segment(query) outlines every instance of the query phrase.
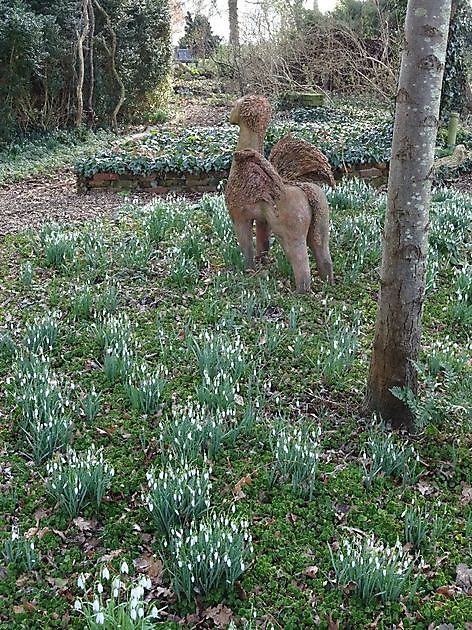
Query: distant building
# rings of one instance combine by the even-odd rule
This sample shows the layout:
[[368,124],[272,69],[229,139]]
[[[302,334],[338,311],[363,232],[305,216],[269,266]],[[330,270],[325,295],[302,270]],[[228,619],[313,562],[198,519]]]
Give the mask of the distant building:
[[175,61],[183,63],[194,63],[197,61],[196,60],[193,56],[190,49],[186,48],[176,48],[174,57]]

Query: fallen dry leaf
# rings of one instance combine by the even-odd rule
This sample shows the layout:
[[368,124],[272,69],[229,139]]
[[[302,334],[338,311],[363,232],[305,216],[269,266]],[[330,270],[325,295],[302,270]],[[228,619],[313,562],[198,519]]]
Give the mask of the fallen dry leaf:
[[311,578],[315,578],[319,570],[320,569],[316,566],[312,565],[305,568],[303,572],[303,575],[307,575],[306,576]]
[[463,563],[462,563],[457,566],[456,571],[456,584],[464,593],[472,595],[472,569]]
[[17,605],[13,606],[13,610],[15,614],[23,614],[29,612],[35,611],[37,609],[37,605],[31,602],[25,601],[23,601],[21,605]]
[[233,612],[227,607],[220,603],[218,606],[211,608],[206,609],[203,613],[205,619],[213,621],[217,628],[226,628],[231,622],[233,618]]
[[74,525],[81,531],[90,531],[96,528],[97,524],[97,521],[92,519],[93,520],[87,520],[79,516],[79,517],[74,518],[73,521]]
[[37,527],[38,526],[41,519],[48,515],[46,511],[42,508],[38,508],[34,513],[34,517],[36,522]]
[[16,580],[15,585],[16,583],[17,588],[21,588],[29,581],[31,576],[28,574],[24,574]]
[[167,600],[171,603],[173,603],[176,599],[175,593],[174,593],[172,589],[158,586],[158,587],[152,590],[152,592],[156,598],[156,599],[163,600]]
[[163,573],[163,564],[161,560],[157,558],[152,554],[148,553],[144,553],[143,555],[134,560],[134,566],[138,572],[147,574],[149,577],[156,578],[161,578]]
[[328,619],[328,630],[339,630],[339,623],[331,618],[331,616],[329,616]]
[[431,485],[423,481],[419,481],[416,485],[416,487],[422,496],[426,496],[432,494],[434,491],[434,487]]
[[436,589],[436,593],[448,597],[453,597],[456,593],[455,588],[452,586],[441,586]]
[[24,538],[28,540],[29,539],[36,535],[38,531],[38,527],[31,527],[33,528],[29,528],[24,534]]
[[108,427],[107,429],[103,429],[99,427],[96,427],[96,432],[100,435],[112,435],[115,433],[116,429],[116,427]]
[[115,549],[117,550],[113,550],[107,554],[103,555],[99,560],[99,563],[103,563],[110,562],[121,555],[123,553],[123,549]]
[[462,485],[462,490],[460,499],[460,503],[463,507],[464,506],[468,505],[472,500],[472,486],[464,483]]
[[233,489],[233,493],[235,498],[239,500],[245,498],[246,495],[242,489],[243,486],[247,486],[252,484],[253,481],[250,475],[246,475],[246,476],[240,479],[235,485]]

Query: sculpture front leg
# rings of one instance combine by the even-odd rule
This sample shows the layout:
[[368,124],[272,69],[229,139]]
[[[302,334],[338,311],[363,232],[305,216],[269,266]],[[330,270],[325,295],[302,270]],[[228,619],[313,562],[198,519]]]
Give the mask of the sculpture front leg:
[[256,260],[263,260],[268,253],[270,245],[269,239],[270,233],[270,229],[269,224],[265,221],[256,220]]
[[238,242],[245,259],[247,269],[254,269],[255,265],[254,258],[254,252],[252,230],[252,220],[250,221],[238,222],[234,222],[234,226]]

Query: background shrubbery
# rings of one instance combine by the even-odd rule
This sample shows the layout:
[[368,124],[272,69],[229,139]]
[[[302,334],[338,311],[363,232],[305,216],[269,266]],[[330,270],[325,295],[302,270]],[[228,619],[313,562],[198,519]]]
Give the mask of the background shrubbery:
[[[125,100],[119,113],[119,120],[129,120],[139,112],[159,107],[159,95],[167,80],[170,60],[170,21],[168,0],[144,0],[138,3],[127,0],[102,0],[99,4],[103,11],[98,10],[97,2],[84,0],[0,0],[0,65],[3,69],[0,81],[0,140],[8,138],[15,129],[40,128],[47,129],[83,123],[110,125],[120,90],[116,76],[122,81]],[[78,53],[78,40],[83,33],[84,73],[82,101],[84,117],[78,119],[78,105],[77,88],[80,81],[80,61]],[[112,57],[115,63],[117,75],[112,72]],[[113,40],[116,36],[116,50],[113,55]],[[109,17],[109,26],[104,15]]]
[[[293,89],[317,89],[338,94],[375,94],[385,100],[393,100],[396,90],[407,0],[338,0],[335,11],[323,15],[317,11],[304,9],[300,2],[292,0],[281,4],[283,8],[275,9],[275,3],[267,3],[249,28],[246,39],[248,43],[241,50],[243,72],[247,91],[260,91],[274,94]],[[453,110],[472,110],[472,97],[468,83],[472,37],[472,10],[468,0],[454,0],[450,28],[441,107],[444,115]]]

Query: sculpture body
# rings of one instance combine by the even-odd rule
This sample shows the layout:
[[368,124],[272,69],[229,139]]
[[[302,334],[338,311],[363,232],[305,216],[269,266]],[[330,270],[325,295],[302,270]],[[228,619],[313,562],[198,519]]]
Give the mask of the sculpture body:
[[[253,223],[256,222],[256,259],[261,259],[269,251],[269,238],[272,230],[278,237],[294,271],[297,292],[302,293],[309,291],[311,282],[307,245],[314,252],[319,276],[324,280],[333,283],[332,263],[329,248],[329,208],[324,191],[313,183],[284,180],[305,173],[306,179],[317,177],[334,184],[329,164],[321,152],[304,141],[299,141],[287,136],[274,147],[276,164],[280,164],[284,179],[277,171],[273,164],[263,157],[263,145],[265,133],[272,112],[269,102],[262,96],[246,96],[238,100],[230,115],[230,122],[240,125],[240,134],[226,189],[226,203],[235,228],[236,235],[248,268],[254,268]],[[297,151],[298,142],[303,143],[302,149]]]

